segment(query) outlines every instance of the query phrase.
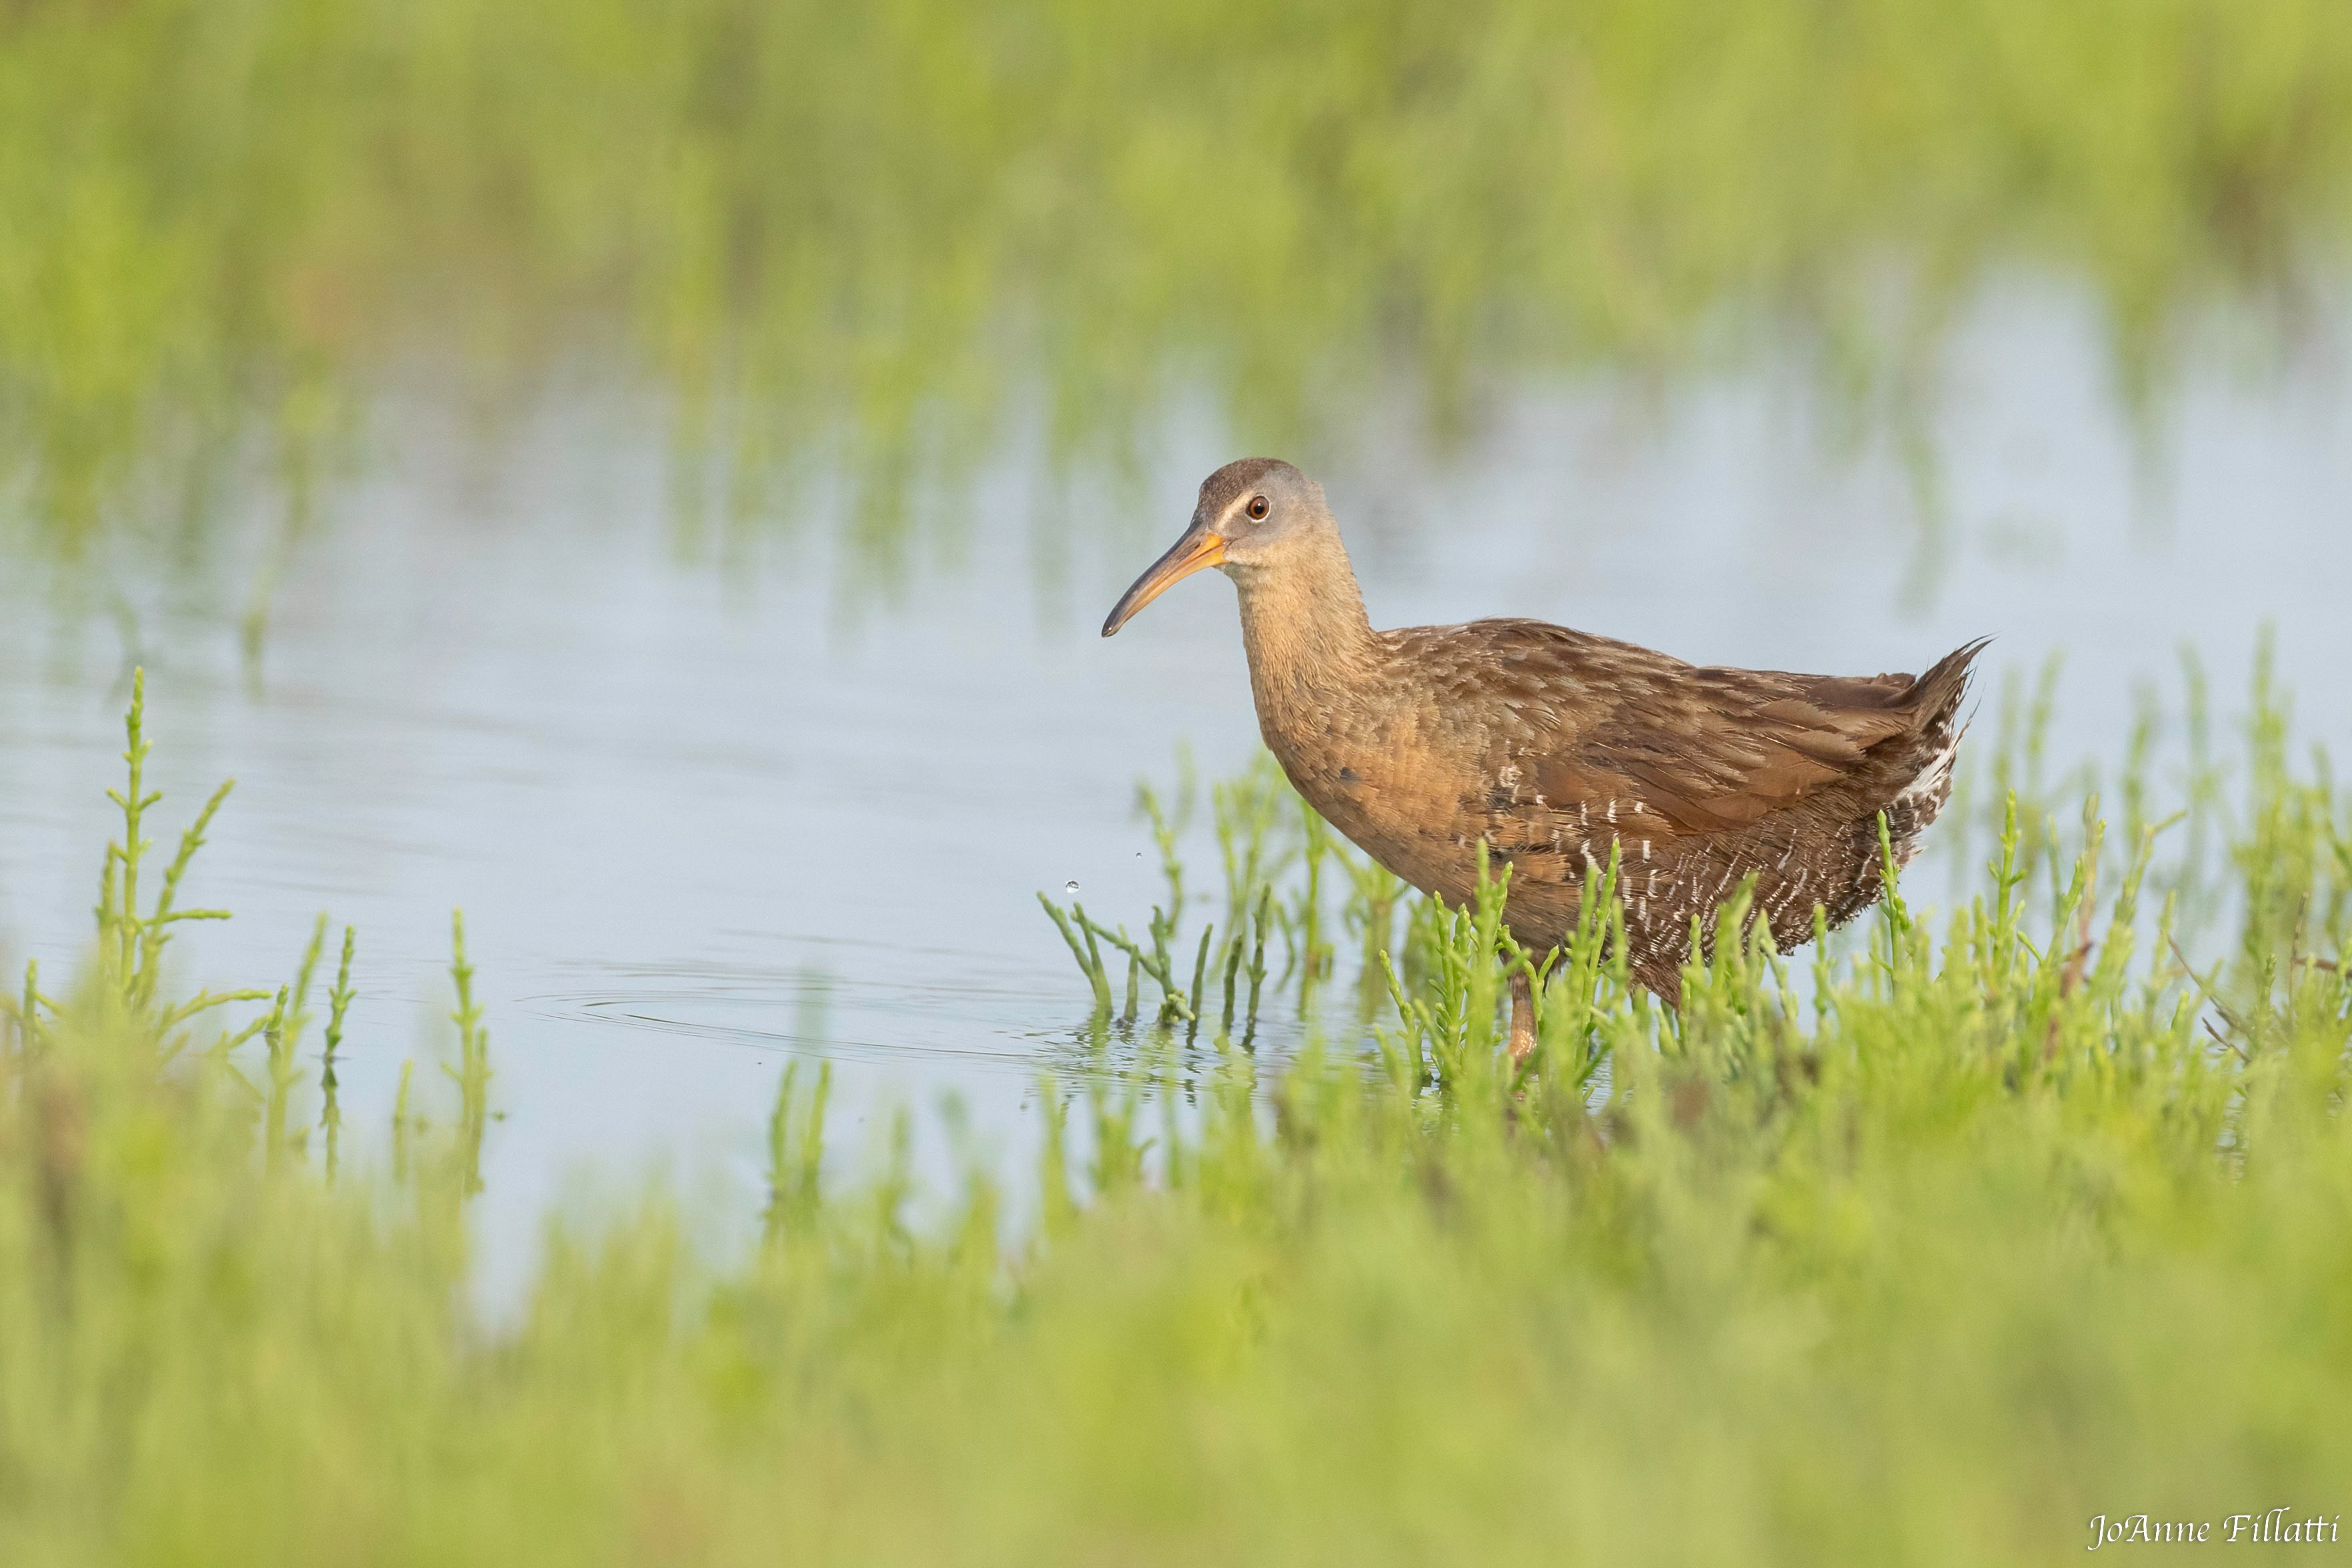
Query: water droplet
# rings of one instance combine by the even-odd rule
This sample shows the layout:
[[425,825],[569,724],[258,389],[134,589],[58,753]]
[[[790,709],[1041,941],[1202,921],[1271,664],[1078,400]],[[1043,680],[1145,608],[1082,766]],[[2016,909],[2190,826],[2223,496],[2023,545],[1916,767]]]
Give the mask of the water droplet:
[[1076,879],[1066,881],[1065,889],[1066,894],[1074,896],[1079,892],[1080,885]]

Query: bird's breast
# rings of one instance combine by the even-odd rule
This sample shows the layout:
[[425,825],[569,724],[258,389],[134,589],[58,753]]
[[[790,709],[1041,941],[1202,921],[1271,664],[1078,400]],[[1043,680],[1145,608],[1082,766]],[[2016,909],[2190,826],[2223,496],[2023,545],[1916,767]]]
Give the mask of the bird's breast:
[[1427,765],[1424,752],[1407,737],[1381,730],[1351,734],[1341,731],[1315,736],[1268,736],[1269,746],[1302,798],[1340,833],[1386,868],[1423,890],[1455,894],[1462,867],[1475,856],[1455,792]]

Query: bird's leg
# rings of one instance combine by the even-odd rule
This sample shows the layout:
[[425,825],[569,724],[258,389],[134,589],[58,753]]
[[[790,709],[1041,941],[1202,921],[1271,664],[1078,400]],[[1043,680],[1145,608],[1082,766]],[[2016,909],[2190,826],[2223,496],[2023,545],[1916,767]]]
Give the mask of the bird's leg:
[[1510,971],[1511,1017],[1509,1037],[1510,1057],[1515,1066],[1524,1062],[1535,1047],[1537,1042],[1532,989],[1525,966],[1514,965]]

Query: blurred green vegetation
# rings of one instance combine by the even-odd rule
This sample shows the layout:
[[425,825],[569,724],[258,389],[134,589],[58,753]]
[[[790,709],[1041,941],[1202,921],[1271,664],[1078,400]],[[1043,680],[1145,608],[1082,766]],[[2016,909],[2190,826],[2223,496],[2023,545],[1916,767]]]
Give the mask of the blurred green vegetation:
[[[73,989],[45,996],[37,973],[0,1016],[0,1560],[14,1563],[532,1563],[1464,1562],[2014,1563],[2083,1551],[2093,1515],[2330,1514],[2351,1464],[2352,1289],[2352,805],[2319,759],[2298,769],[2278,709],[2260,702],[2231,804],[2191,804],[2220,834],[2211,892],[2234,923],[2200,975],[2166,937],[2202,862],[2178,824],[2145,821],[2105,877],[2095,808],[2072,858],[2005,799],[1993,858],[1946,923],[1891,903],[1843,957],[1722,942],[1674,1016],[1635,994],[1593,930],[1551,972],[1532,1069],[1513,1075],[1498,1038],[1497,892],[1453,915],[1415,906],[1382,938],[1410,1013],[1273,1071],[1209,1016],[1128,1023],[1140,1079],[1048,1095],[1029,1219],[985,1167],[920,1205],[902,1122],[852,1180],[824,1152],[824,1076],[788,1069],[770,1131],[768,1209],[757,1245],[725,1247],[657,1189],[596,1221],[559,1226],[519,1315],[501,1325],[478,1311],[466,1224],[492,1081],[488,1037],[457,952],[458,1108],[424,1122],[404,1082],[388,1168],[334,1156],[333,1072],[314,1132],[288,1116],[325,932],[245,1026],[173,996],[157,966],[203,824],[158,883],[141,842],[150,800],[134,771],[106,873],[96,958]],[[1240,909],[1251,868],[1315,853],[1242,788],[1222,792]],[[1372,930],[1381,887],[1333,875],[1334,932]]]
[[1309,439],[1381,385],[1412,388],[1441,427],[1458,422],[1480,374],[1684,359],[1750,310],[1811,324],[1832,374],[1866,381],[1914,349],[1987,267],[2013,259],[2086,278],[2110,307],[2127,381],[2144,380],[2179,308],[2213,296],[2293,291],[2299,268],[2338,261],[2352,198],[2352,16],[2336,0],[1599,0],[1341,6],[1197,0],[1180,5],[694,0],[19,0],[0,8],[0,456],[18,512],[70,550],[121,521],[198,530],[226,477],[263,473],[286,488],[296,517],[384,386],[408,383],[473,411],[597,377],[655,390],[703,506],[757,511],[801,458],[859,479],[883,521],[909,484],[982,448],[1013,412],[1042,412],[1055,450],[1118,457],[1172,395],[1203,393],[1256,441]]

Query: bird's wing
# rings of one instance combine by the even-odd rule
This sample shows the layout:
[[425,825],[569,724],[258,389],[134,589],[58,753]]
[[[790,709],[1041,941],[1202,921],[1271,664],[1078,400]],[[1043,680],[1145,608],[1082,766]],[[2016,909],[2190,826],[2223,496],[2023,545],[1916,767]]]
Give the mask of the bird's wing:
[[1486,621],[1454,629],[1467,666],[1459,682],[1465,698],[1476,687],[1513,716],[1506,730],[1528,783],[1550,810],[1583,806],[1587,815],[1612,802],[1625,814],[1654,814],[1681,835],[1711,834],[1746,826],[1812,794],[1868,778],[1878,744],[1917,729],[1923,683],[1901,673],[1853,679],[1691,666],[1649,650],[1535,621]]
[[1806,690],[1795,682],[1747,671],[1705,670],[1695,682],[1664,700],[1615,700],[1562,761],[1615,773],[1637,785],[1647,806],[1685,833],[1709,833],[1747,826],[1821,790],[1855,780],[1867,770],[1871,747],[1906,731],[1905,715],[1873,707],[1848,707]]

